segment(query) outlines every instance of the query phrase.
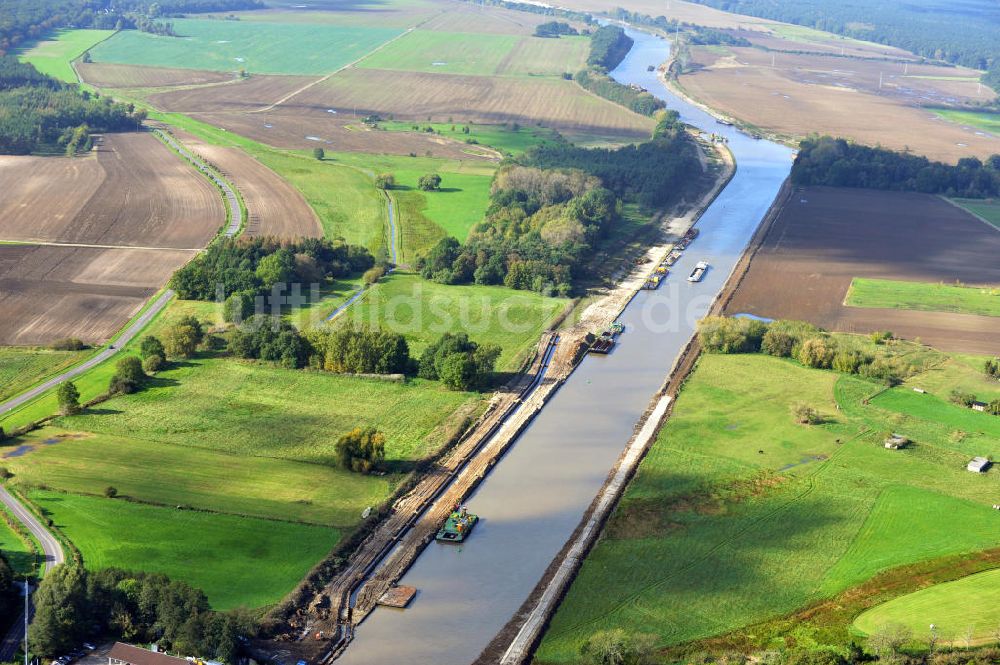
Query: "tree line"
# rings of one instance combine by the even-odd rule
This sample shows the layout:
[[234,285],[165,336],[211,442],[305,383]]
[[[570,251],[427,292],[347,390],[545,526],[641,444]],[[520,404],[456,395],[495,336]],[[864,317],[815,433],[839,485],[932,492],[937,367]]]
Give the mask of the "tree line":
[[803,141],[792,169],[792,181],[799,185],[819,185],[919,192],[971,198],[985,198],[1000,195],[1000,155],[993,155],[984,162],[975,157],[962,158],[954,165],[931,161],[925,157],[852,143],[844,139],[823,136],[810,138]]
[[611,149],[583,149],[564,142],[537,146],[497,171],[491,190],[491,203],[482,222],[476,225],[464,245],[450,236],[441,240],[416,262],[422,277],[444,284],[501,284],[516,289],[569,295],[585,261],[619,221],[623,203],[634,203],[649,211],[672,205],[697,182],[701,169],[695,148],[675,112],[662,113],[650,142]]
[[558,38],[564,35],[579,35],[578,31],[566,22],[558,21],[550,21],[536,25],[534,36],[546,38]]
[[65,84],[38,72],[32,65],[19,62],[14,56],[0,56],[0,154],[27,154],[43,149],[58,149],[73,153],[78,149],[89,148],[89,133],[94,132],[109,132],[135,129],[145,119],[146,113],[130,104],[115,103],[109,98],[78,90],[77,86]]
[[125,571],[116,568],[88,571],[79,565],[65,564],[55,567],[44,577],[34,595],[35,615],[29,631],[29,643],[36,654],[53,656],[73,650],[83,641],[98,637],[129,642],[157,643],[162,649],[195,654],[235,665],[241,642],[257,634],[256,620],[248,610],[224,612],[212,611],[204,592],[161,574]]
[[651,116],[664,107],[665,103],[648,92],[637,87],[623,85],[610,77],[608,72],[618,66],[628,53],[634,42],[629,38],[621,27],[608,25],[600,28],[591,34],[590,50],[587,61],[588,67],[576,73],[573,78],[582,87],[591,92],[641,114]]

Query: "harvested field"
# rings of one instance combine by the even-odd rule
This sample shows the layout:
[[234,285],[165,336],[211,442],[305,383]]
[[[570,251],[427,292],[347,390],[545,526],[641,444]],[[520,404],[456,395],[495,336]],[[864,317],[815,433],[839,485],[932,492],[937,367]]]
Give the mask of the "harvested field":
[[[0,159],[0,188],[7,194],[0,209],[0,240],[77,243],[136,247],[201,248],[215,234],[225,217],[219,192],[149,133],[107,135],[95,147],[96,156],[75,159],[24,157],[7,157]],[[59,183],[58,196],[53,196],[53,183]]]
[[291,103],[300,108],[332,109],[342,112],[393,114],[397,120],[427,121],[428,117],[442,121],[452,117],[454,122],[462,122],[539,124],[562,130],[606,136],[647,137],[653,121],[588,93],[572,82],[559,79],[491,77],[397,72],[393,71],[348,69],[296,97]]
[[73,336],[95,344],[105,341],[139,310],[148,298],[168,280],[174,269],[192,257],[192,252],[180,250],[107,249],[22,245],[0,245],[0,307],[6,314],[0,321],[0,345],[46,345],[58,339]]
[[77,63],[77,70],[85,82],[100,88],[125,88],[138,87],[147,88],[218,83],[233,80],[233,76],[228,73],[187,69],[168,68],[92,62],[90,63]]
[[501,63],[497,69],[497,74],[520,75],[549,75],[558,76],[565,72],[577,72],[585,66],[589,48],[589,39],[585,37],[563,37],[558,39],[532,38],[523,38]]
[[799,26],[783,26],[775,25],[769,33],[753,30],[741,30],[736,33],[750,40],[755,46],[776,51],[807,51],[835,55],[866,57],[892,58],[916,62],[920,60],[912,53],[894,47],[860,42],[835,35],[813,31],[818,37],[813,39],[797,38],[796,32],[809,30]]
[[357,63],[359,68],[469,75],[493,75],[518,43],[518,38],[510,35],[483,34],[472,32],[440,32],[425,30],[414,30]]
[[[1000,139],[946,123],[930,111],[909,105],[925,101],[922,94],[903,94],[903,90],[936,90],[937,99],[943,99],[947,87],[957,85],[973,96],[978,86],[972,82],[902,78],[901,64],[812,56],[777,55],[775,68],[770,67],[769,55],[749,49],[733,49],[739,56],[704,48],[693,48],[696,70],[681,77],[680,83],[689,95],[714,109],[767,131],[795,140],[814,132],[834,134],[872,145],[878,144],[898,150],[909,149],[933,159],[954,162],[965,156],[987,156],[1000,150]],[[882,94],[876,93],[880,67],[893,70],[898,79],[885,78]],[[796,61],[816,65],[811,68],[784,67],[783,63]]]
[[318,218],[301,193],[273,171],[262,164],[240,148],[211,145],[185,133],[177,132],[178,136],[188,148],[192,149],[203,159],[222,173],[241,192],[247,211],[247,222],[245,233],[252,236],[274,236],[291,239],[303,237],[323,237],[323,231]]
[[184,113],[233,112],[247,112],[256,110],[273,104],[287,95],[317,80],[319,77],[295,76],[252,76],[251,78],[233,83],[164,92],[150,96],[148,100],[154,107],[167,111]]
[[528,35],[533,34],[535,27],[540,24],[552,20],[553,17],[492,7],[487,8],[466,2],[445,3],[446,9],[420,27],[425,30],[468,32],[478,33]]
[[988,354],[1000,353],[1000,318],[965,314],[846,307],[843,303],[853,278],[859,277],[910,281],[1000,285],[1000,233],[958,208],[935,196],[862,190],[813,187],[796,190],[769,231],[726,313],[749,313],[771,318],[803,319],[832,330],[863,333],[887,329],[906,339],[919,339],[943,350]]

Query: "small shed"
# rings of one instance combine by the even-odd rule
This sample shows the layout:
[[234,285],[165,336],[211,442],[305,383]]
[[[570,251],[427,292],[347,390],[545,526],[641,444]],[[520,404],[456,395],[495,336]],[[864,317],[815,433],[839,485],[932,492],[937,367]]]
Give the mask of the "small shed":
[[985,412],[987,407],[986,403],[978,401],[974,401],[971,405],[971,407],[974,411]]
[[910,444],[910,440],[904,436],[893,432],[884,442],[884,446],[886,449],[897,450],[905,448]]
[[993,463],[990,460],[984,457],[975,457],[968,463],[967,467],[968,471],[978,473],[985,473]]

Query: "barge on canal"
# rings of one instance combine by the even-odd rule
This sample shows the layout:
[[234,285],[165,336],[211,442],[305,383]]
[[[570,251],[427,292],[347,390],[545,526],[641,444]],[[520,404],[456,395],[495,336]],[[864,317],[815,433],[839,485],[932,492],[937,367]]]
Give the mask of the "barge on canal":
[[478,521],[478,516],[467,511],[466,507],[462,506],[461,508],[457,508],[450,514],[445,523],[436,535],[436,540],[443,542],[463,542]]
[[699,261],[692,272],[686,280],[693,283],[701,281],[709,267],[709,264],[705,261]]

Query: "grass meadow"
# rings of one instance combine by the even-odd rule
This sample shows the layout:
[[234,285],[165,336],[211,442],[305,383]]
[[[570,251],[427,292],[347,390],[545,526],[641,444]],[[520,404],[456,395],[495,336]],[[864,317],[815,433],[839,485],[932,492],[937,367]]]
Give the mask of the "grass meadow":
[[6,520],[14,518],[4,509],[0,509],[4,511],[3,519],[0,519],[0,551],[7,560],[15,574],[21,574],[28,575],[33,573],[40,558],[32,548],[16,533],[11,529]]
[[66,29],[57,31],[52,38],[37,42],[20,54],[20,59],[30,63],[42,73],[68,83],[78,83],[78,78],[71,64],[85,52],[114,34],[113,30]]
[[1000,285],[993,287],[982,287],[864,278],[853,278],[845,303],[850,306],[872,308],[887,308],[908,310],[950,312],[989,316],[1000,316]]
[[1000,229],[1000,203],[992,199],[967,199],[957,198],[951,200],[963,208],[985,220],[992,225]]
[[945,109],[935,109],[934,113],[938,116],[954,123],[970,126],[975,128],[995,135],[1000,136],[1000,114],[987,112],[964,111]]
[[495,74],[503,61],[519,42],[519,37],[510,35],[461,33],[414,30],[382,49],[368,56],[357,65],[361,68],[383,69],[432,73],[491,76]]
[[14,347],[0,347],[0,401],[16,396],[46,378],[82,360],[89,353],[85,351],[76,352]]
[[517,155],[536,145],[556,140],[557,134],[554,130],[538,127],[521,127],[517,129],[503,125],[470,124],[468,135],[463,130],[463,124],[389,121],[379,122],[379,128],[389,131],[423,131],[426,127],[430,127],[439,134],[459,141],[472,140],[507,154]]
[[[854,586],[889,568],[1000,545],[995,512],[990,506],[1000,488],[998,475],[974,476],[963,468],[973,450],[980,454],[1000,455],[1000,444],[992,435],[956,437],[954,414],[897,402],[913,391],[905,385],[862,404],[882,389],[878,384],[830,371],[807,369],[793,362],[760,355],[704,355],[678,399],[675,410],[642,464],[552,622],[536,657],[539,663],[575,662],[580,644],[595,631],[614,628],[655,635],[660,645],[669,646],[733,632],[783,615]],[[817,408],[825,422],[806,427],[793,422],[790,409],[798,402]],[[902,431],[917,442],[907,450],[890,451],[881,446],[885,431]],[[794,633],[800,645],[820,638],[785,625],[782,634]]]
[[340,538],[336,529],[137,504],[126,501],[37,490],[29,493],[29,497],[80,550],[86,567],[96,569],[113,566],[126,569],[160,572],[204,590],[214,608],[222,610],[240,606],[255,608],[272,604],[293,588],[311,567],[326,555]]
[[93,61],[100,62],[217,71],[238,71],[242,69],[255,74],[286,74],[321,75],[330,73],[358,59],[401,33],[400,29],[372,27],[346,27],[300,23],[284,23],[195,19],[175,19],[173,23],[178,37],[160,36],[134,30],[122,31],[92,50]]
[[884,625],[903,625],[911,629],[914,635],[925,635],[932,623],[943,641],[962,643],[969,631],[972,639],[984,643],[994,640],[1000,623],[1000,569],[974,574],[955,581],[935,585],[897,598],[865,612],[855,620],[853,625],[860,633],[871,634]]
[[358,324],[380,326],[405,334],[414,358],[445,332],[467,332],[473,341],[499,344],[503,350],[497,366],[499,370],[513,371],[533,352],[543,331],[569,303],[568,299],[547,297],[533,292],[513,291],[503,286],[461,285],[443,285],[424,280],[414,273],[395,272],[371,289],[335,322],[341,326]]

